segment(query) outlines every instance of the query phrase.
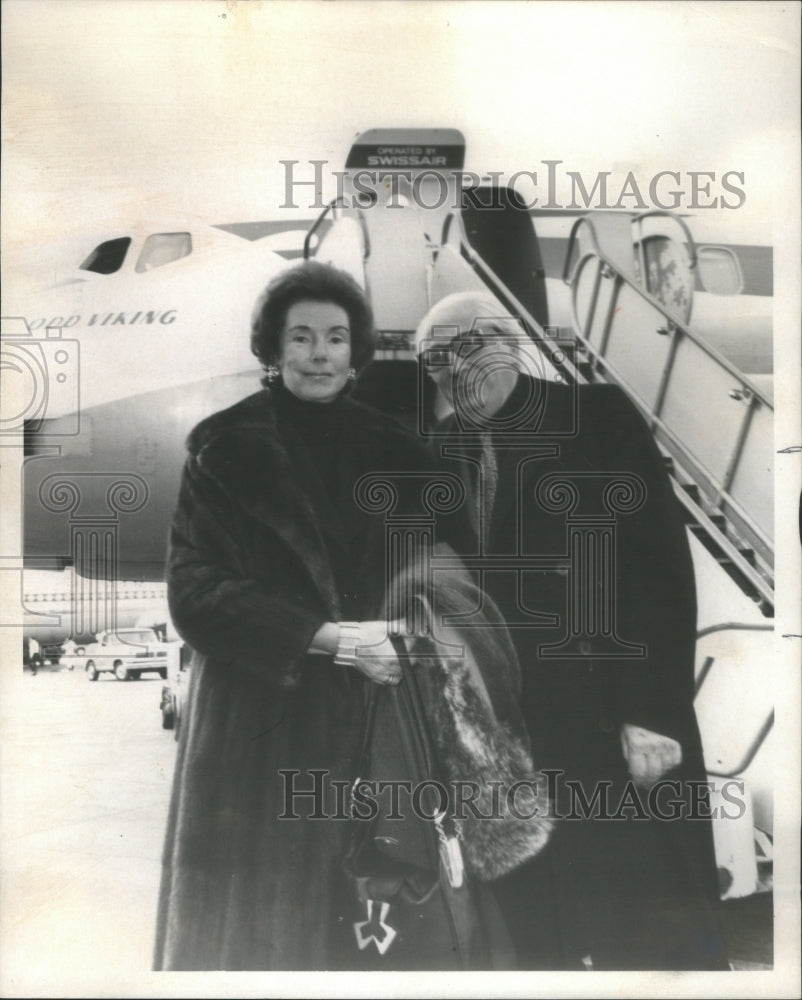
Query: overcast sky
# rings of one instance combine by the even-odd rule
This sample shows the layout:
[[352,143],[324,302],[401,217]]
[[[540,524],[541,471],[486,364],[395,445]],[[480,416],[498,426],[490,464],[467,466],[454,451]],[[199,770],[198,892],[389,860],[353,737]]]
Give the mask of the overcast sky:
[[797,181],[799,7],[773,3],[500,3],[220,2],[209,0],[3,0],[3,208],[5,249],[10,253],[101,223],[113,225],[157,212],[196,212],[221,221],[275,217],[283,198],[283,159],[328,159],[339,169],[354,134],[374,126],[434,125],[461,128],[468,142],[469,164],[478,171],[534,169],[542,158],[561,159],[567,169],[594,172],[607,169],[745,171],[748,198],[742,216],[769,209],[772,192]]

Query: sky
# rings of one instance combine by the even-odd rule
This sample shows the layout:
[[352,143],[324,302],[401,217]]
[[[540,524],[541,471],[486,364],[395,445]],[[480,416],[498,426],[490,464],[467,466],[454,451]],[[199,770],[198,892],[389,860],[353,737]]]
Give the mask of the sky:
[[659,169],[745,172],[748,198],[736,221],[767,220],[778,190],[796,184],[799,101],[798,5],[775,3],[591,3],[261,2],[253,0],[3,0],[3,242],[8,257],[102,222],[111,226],[142,215],[192,213],[222,221],[275,217],[283,200],[283,159],[327,159],[338,169],[355,134],[370,127],[422,125],[460,128],[467,138],[469,165],[476,171],[533,169],[542,158],[561,159],[568,170],[635,170],[645,177]]

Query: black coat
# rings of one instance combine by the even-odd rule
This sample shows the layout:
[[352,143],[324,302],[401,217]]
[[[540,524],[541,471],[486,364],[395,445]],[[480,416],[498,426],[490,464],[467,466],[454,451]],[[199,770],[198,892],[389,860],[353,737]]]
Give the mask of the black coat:
[[[693,565],[680,507],[649,429],[624,392],[610,385],[572,387],[522,378],[489,434],[497,471],[496,484],[481,489],[494,495],[481,543],[474,541],[473,555],[509,557],[505,567],[484,569],[481,583],[498,605],[511,630],[522,671],[522,705],[538,766],[559,770],[555,785],[558,810],[566,816],[577,801],[566,780],[578,781],[589,799],[598,782],[610,782],[610,812],[615,812],[629,777],[621,749],[620,728],[624,721],[679,740],[684,764],[666,778],[705,780],[699,733],[693,710],[696,604]],[[564,819],[543,857],[530,865],[530,883],[518,872],[508,888],[508,917],[518,931],[522,962],[547,967],[573,966],[584,952],[591,951],[597,968],[719,968],[721,945],[711,917],[717,889],[709,823]],[[481,437],[468,422],[453,415],[441,425],[438,449],[445,469],[457,469],[478,490],[470,458],[483,460]],[[570,561],[571,545],[579,546],[584,572]],[[672,912],[670,931],[655,919],[660,910]],[[596,619],[584,617],[589,595],[596,598]],[[599,569],[602,558],[612,559],[607,580]],[[552,561],[552,565],[527,564],[527,557]],[[606,534],[611,549],[604,553],[600,536]],[[538,961],[543,936],[552,937]]]
[[[322,622],[383,617],[388,596],[387,514],[412,533],[448,493],[429,498],[436,468],[430,453],[395,422],[368,407],[342,398],[333,408],[305,410],[285,394],[261,392],[204,421],[192,433],[170,540],[167,580],[171,614],[178,630],[194,650],[189,701],[183,717],[164,851],[155,954],[157,970],[353,969],[352,887],[344,880],[342,866],[350,835],[344,786],[353,783],[363,732],[368,681],[359,673],[306,650]],[[461,662],[423,656],[422,686],[443,777],[514,784],[535,779],[518,698],[520,674],[498,613],[488,606],[482,620],[493,627],[477,645],[479,669],[491,706],[482,705],[470,670]],[[499,822],[462,824],[467,867],[479,879],[491,879],[540,851],[551,829],[541,800],[538,814],[526,820],[506,810]],[[456,569],[434,598],[440,613],[472,610],[477,602],[468,575]],[[437,540],[454,542],[461,522],[442,517]],[[367,473],[382,481],[355,503],[354,485]],[[412,563],[391,567],[411,588],[416,550],[403,547]],[[311,790],[318,779],[323,799],[288,797],[288,789]],[[429,594],[422,578],[412,591]],[[388,731],[385,751],[397,745]]]
[[[155,964],[162,969],[322,969],[336,964],[329,947],[334,912],[345,903],[340,874],[347,823],[276,818],[285,811],[286,780],[279,770],[298,771],[295,788],[312,788],[311,769],[327,770],[325,782],[353,779],[352,767],[362,731],[365,678],[352,669],[334,666],[330,657],[307,655],[310,640],[323,621],[376,618],[384,600],[386,578],[384,515],[340,507],[304,465],[304,445],[277,426],[275,396],[265,390],[202,422],[192,433],[170,543],[167,577],[171,613],[178,632],[195,650],[188,707],[181,735],[164,851]],[[432,468],[430,454],[387,416],[343,398],[340,449],[352,477],[365,472],[421,472]],[[313,801],[295,799],[293,811],[308,817]],[[337,809],[333,794],[327,795],[324,808],[329,815]],[[343,484],[344,496],[352,498],[353,481]]]

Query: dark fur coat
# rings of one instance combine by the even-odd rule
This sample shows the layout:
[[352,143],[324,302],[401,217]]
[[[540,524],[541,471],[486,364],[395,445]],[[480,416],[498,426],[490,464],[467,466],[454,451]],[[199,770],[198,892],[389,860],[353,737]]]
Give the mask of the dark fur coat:
[[[170,540],[168,591],[174,625],[195,651],[188,706],[181,734],[164,850],[155,956],[156,969],[303,970],[348,967],[334,950],[333,928],[349,916],[341,863],[346,850],[349,823],[312,817],[315,812],[331,817],[341,811],[334,782],[351,782],[363,728],[366,681],[356,670],[334,666],[330,658],[305,652],[322,622],[378,617],[386,590],[384,514],[343,513],[297,462],[304,447],[277,423],[275,397],[265,390],[204,421],[192,433]],[[419,473],[433,469],[427,451],[389,418],[345,398],[341,407],[340,463],[355,477],[366,472]],[[289,791],[311,791],[318,781],[323,798],[288,796]],[[539,849],[541,830],[520,858]],[[415,500],[400,495],[398,512]],[[526,744],[524,766],[531,768]]]

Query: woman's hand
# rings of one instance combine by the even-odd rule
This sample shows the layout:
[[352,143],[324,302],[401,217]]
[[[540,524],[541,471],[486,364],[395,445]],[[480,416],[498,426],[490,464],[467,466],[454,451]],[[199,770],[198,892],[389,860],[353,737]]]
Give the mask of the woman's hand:
[[[360,638],[356,647],[357,658],[354,667],[375,683],[386,685],[397,685],[401,679],[401,668],[394,647],[389,638],[387,621],[382,620],[376,621],[364,621],[360,623]],[[396,623],[390,623],[392,628],[396,628]]]
[[[397,634],[402,628],[402,623],[396,622],[389,623],[383,620],[358,622],[359,635],[356,641],[356,659],[352,666],[374,682],[381,684],[399,684],[401,677],[401,668],[394,648],[388,636],[388,628]],[[308,649],[309,653],[335,656],[339,647],[340,631],[340,623],[326,622],[316,632]]]

